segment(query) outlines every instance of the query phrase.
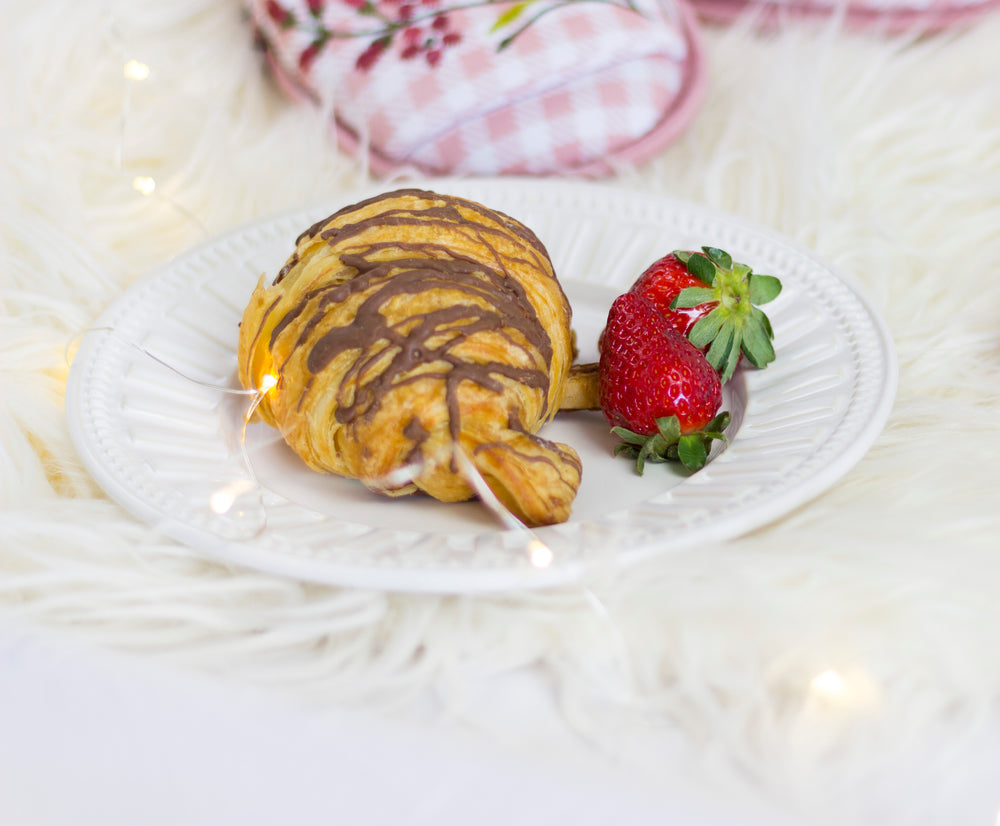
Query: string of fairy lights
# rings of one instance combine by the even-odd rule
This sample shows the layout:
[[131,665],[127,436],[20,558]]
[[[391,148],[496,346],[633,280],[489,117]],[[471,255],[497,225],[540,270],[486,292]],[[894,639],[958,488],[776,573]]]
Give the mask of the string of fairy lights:
[[[247,429],[264,398],[279,386],[279,378],[271,373],[264,373],[255,388],[244,390],[212,385],[219,392],[245,395],[249,401],[243,416],[240,437],[240,452],[245,475],[226,482],[210,493],[207,506],[217,516],[229,515],[240,498],[254,492],[261,498],[264,489],[257,477],[247,444]],[[805,688],[808,703],[826,710],[871,708],[879,702],[879,690],[867,674],[859,669],[826,667],[809,679]],[[481,501],[494,515],[505,529],[521,534],[529,563],[535,569],[546,569],[555,561],[555,555],[551,547],[512,514],[493,493],[468,457],[456,447],[455,458],[465,477]],[[119,140],[115,155],[116,168],[124,174],[129,174],[124,151],[127,124],[131,111],[133,95],[132,87],[149,79],[153,72],[149,64],[127,55],[122,62],[122,76],[125,82]],[[625,645],[605,605],[590,588],[584,587],[585,602],[601,617],[605,618],[616,635],[619,660],[626,662]],[[136,174],[131,177],[131,186],[140,196],[150,197],[158,194],[157,182],[152,175]],[[423,469],[423,462],[398,469],[390,481],[393,487],[411,480]],[[198,218],[174,200],[159,193],[171,206],[207,234]],[[144,348],[130,341],[128,345],[187,379],[195,381]],[[126,55],[125,43],[112,20],[108,22],[108,28]],[[87,332],[109,332],[120,335],[109,328],[93,328]],[[266,529],[266,511],[257,531]]]
[[[243,415],[240,436],[240,451],[243,468],[248,476],[234,478],[224,483],[210,494],[207,505],[211,512],[219,516],[229,515],[240,498],[251,492],[257,492],[259,505],[263,515],[254,533],[261,533],[266,528],[266,515],[261,497],[263,489],[258,480],[247,446],[247,430],[260,403],[278,384],[277,378],[271,374],[265,374],[255,389],[239,389],[204,382],[187,375],[145,348],[129,340],[124,340],[127,345],[188,381],[208,387],[221,393],[248,396],[249,402]],[[124,175],[130,175],[125,151],[129,120],[132,114],[133,87],[148,80],[152,74],[151,66],[146,62],[130,55],[126,39],[121,33],[113,16],[106,14],[104,18],[104,32],[113,42],[121,59],[121,73],[123,85],[118,137],[114,153],[115,168]],[[132,174],[130,187],[141,196],[149,198],[157,194],[157,180],[150,174]],[[194,214],[182,206],[175,200],[160,193],[157,197],[165,201],[207,237],[207,230]],[[111,328],[94,327],[86,333],[101,332],[123,338],[119,332]]]

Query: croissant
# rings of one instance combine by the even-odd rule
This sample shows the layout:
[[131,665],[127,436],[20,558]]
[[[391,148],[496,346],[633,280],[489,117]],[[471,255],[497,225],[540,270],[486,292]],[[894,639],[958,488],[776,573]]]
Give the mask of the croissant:
[[244,388],[263,388],[268,375],[277,381],[261,398],[257,412],[312,469],[359,480],[372,490],[394,497],[420,490],[441,501],[462,501],[475,495],[454,452],[462,451],[502,503],[526,525],[540,525],[566,521],[580,483],[582,463],[573,448],[538,437],[537,432],[559,410],[567,386],[573,354],[570,307],[544,246],[526,225],[473,201],[418,190],[398,190],[348,206],[310,227],[296,240],[296,248],[269,286],[261,277],[239,324],[238,373]]

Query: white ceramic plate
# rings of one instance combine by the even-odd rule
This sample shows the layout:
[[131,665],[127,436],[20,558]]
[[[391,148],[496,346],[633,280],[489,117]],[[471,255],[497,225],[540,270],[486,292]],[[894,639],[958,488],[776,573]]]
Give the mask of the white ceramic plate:
[[[775,329],[776,361],[765,370],[740,372],[727,389],[726,407],[733,413],[729,444],[703,471],[687,477],[672,465],[653,465],[639,478],[628,461],[611,457],[614,441],[599,413],[562,413],[543,433],[576,447],[584,463],[584,478],[570,522],[527,533],[506,529],[478,502],[446,505],[422,496],[390,500],[370,493],[356,482],[312,473],[265,424],[243,425],[248,398],[221,390],[234,387],[237,323],[260,273],[271,279],[293,248],[296,235],[317,219],[378,189],[360,191],[325,204],[253,223],[191,250],[139,281],[109,308],[78,348],[67,390],[67,409],[73,440],[96,481],[127,509],[205,554],[272,572],[327,583],[395,590],[479,592],[571,582],[593,565],[620,565],[696,543],[735,536],[773,520],[828,488],[862,457],[885,424],[896,388],[895,355],[884,323],[863,297],[825,263],[776,234],[700,206],[598,183],[494,180],[428,181],[426,187],[480,201],[526,222],[546,244],[571,301],[582,360],[596,359],[596,340],[611,302],[647,265],[670,249],[717,245],[761,272],[780,276],[785,290],[767,309]],[[221,516],[210,507],[213,491],[232,489],[234,482],[251,489]],[[551,559],[528,554],[532,538],[549,547]]]

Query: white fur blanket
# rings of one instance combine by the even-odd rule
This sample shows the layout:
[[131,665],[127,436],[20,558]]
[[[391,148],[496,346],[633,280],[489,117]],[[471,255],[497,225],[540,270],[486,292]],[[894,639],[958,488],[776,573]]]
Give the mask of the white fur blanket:
[[[483,719],[475,687],[522,669],[541,675],[563,720],[594,748],[653,779],[684,764],[724,790],[738,786],[800,816],[841,823],[964,824],[995,822],[1000,796],[1000,140],[1000,14],[967,29],[921,38],[841,31],[837,24],[792,24],[762,35],[739,25],[705,30],[710,77],[706,104],[680,141],[617,183],[706,203],[782,231],[854,276],[889,323],[900,362],[899,392],[887,427],[865,458],[828,492],[752,535],[647,562],[594,586],[606,616],[574,588],[489,597],[397,595],[312,585],[213,562],[158,535],[106,498],[84,470],[70,442],[63,406],[69,345],[135,278],[210,234],[289,207],[335,196],[367,181],[364,168],[337,154],[315,114],[287,103],[263,77],[236,1],[206,0],[93,4],[7,1],[0,41],[0,613],[89,642],[325,704],[363,702],[409,714],[415,699],[437,698],[454,718]],[[143,83],[125,83],[121,66],[132,57],[151,67]],[[155,177],[157,192],[145,199],[132,186],[135,176]]]

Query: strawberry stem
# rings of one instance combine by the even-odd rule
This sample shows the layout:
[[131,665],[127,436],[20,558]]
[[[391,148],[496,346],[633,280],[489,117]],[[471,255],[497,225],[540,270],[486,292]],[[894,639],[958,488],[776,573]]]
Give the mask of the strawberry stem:
[[622,440],[614,449],[615,456],[625,456],[634,460],[637,473],[643,475],[646,462],[661,463],[673,461],[678,462],[691,471],[700,470],[707,463],[713,440],[729,441],[724,432],[731,419],[730,413],[724,411],[717,415],[700,431],[682,434],[678,418],[674,416],[661,417],[656,420],[658,431],[650,435],[639,434],[622,427],[612,427],[612,432]]

